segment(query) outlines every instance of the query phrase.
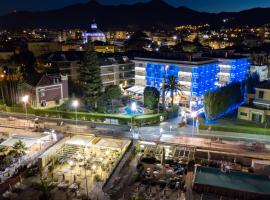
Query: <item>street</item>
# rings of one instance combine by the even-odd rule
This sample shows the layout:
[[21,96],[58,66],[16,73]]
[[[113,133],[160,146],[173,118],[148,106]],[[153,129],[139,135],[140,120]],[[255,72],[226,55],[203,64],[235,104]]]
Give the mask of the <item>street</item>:
[[[195,146],[198,148],[208,149],[230,153],[237,153],[239,155],[248,155],[255,158],[260,157],[266,159],[270,159],[269,151],[270,145],[270,136],[241,133],[234,133],[214,131],[209,132],[207,131],[198,131],[196,127],[188,126],[179,128],[176,120],[160,123],[162,124],[156,126],[138,127],[134,128],[134,136],[129,126],[120,126],[107,124],[95,123],[85,121],[78,121],[78,125],[75,127],[76,121],[74,120],[66,120],[50,118],[39,118],[39,121],[42,122],[45,128],[59,128],[58,121],[64,121],[66,127],[68,127],[70,132],[75,133],[89,133],[114,137],[139,139],[142,140],[156,142],[161,142],[175,144],[181,144]],[[2,131],[0,132],[7,132],[12,133],[25,132],[25,123],[31,127],[35,126],[33,120],[26,120],[24,115],[19,115],[18,119],[12,121],[9,119],[10,113],[1,113],[0,124]],[[252,148],[254,142],[262,143],[265,144],[265,150],[258,155]],[[219,138],[220,142],[213,140],[213,138]],[[16,113],[11,115],[15,117]],[[36,117],[32,116],[31,118],[33,119]]]

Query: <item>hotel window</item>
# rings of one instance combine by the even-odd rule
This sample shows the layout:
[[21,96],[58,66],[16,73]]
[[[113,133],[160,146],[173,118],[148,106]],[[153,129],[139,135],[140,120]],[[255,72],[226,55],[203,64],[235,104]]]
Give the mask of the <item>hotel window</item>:
[[264,91],[259,91],[259,93],[258,98],[263,99],[264,97]]
[[240,112],[240,115],[243,116],[247,116],[247,113],[243,112]]

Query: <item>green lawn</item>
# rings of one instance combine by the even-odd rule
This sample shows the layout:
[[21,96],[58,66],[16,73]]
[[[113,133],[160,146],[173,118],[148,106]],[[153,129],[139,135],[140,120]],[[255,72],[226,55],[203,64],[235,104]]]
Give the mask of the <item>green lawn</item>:
[[265,128],[263,124],[258,124],[253,122],[236,119],[227,118],[223,118],[217,121],[213,124],[206,124],[204,123],[204,119],[201,118],[200,121],[200,129],[203,130],[207,130],[210,125],[212,127],[211,130],[228,132],[245,133],[254,134],[265,135],[263,134],[270,135],[270,127]]

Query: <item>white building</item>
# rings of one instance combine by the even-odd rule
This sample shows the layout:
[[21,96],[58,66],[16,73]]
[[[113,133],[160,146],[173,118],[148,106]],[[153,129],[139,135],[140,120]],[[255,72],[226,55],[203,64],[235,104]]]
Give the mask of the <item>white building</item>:
[[260,82],[267,80],[268,80],[268,66],[266,65],[252,65],[250,68],[250,73],[252,74],[256,72],[257,72],[258,76],[259,74]]

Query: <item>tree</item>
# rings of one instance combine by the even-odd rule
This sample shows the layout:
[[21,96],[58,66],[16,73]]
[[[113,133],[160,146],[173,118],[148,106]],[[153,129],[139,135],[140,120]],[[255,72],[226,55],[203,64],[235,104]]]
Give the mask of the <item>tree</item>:
[[115,85],[112,85],[108,86],[105,90],[105,95],[107,99],[111,100],[111,105],[113,110],[113,100],[116,99],[121,96],[121,88],[120,90],[119,86]]
[[204,105],[206,118],[212,120],[217,118],[232,110],[236,106],[243,102],[245,93],[245,88],[243,88],[244,83],[236,82],[234,82],[230,84],[218,89],[219,90],[212,91],[208,91],[204,96]]
[[255,87],[258,86],[259,82],[260,84],[260,78],[257,72],[255,72],[253,73],[247,77],[246,81],[246,85],[247,93],[250,94],[255,94]]
[[168,80],[165,84],[165,90],[166,92],[170,92],[171,98],[171,105],[173,105],[174,101],[174,96],[175,92],[177,94],[182,93],[182,86],[179,84],[178,83],[177,77],[172,75],[171,74],[168,78]]
[[138,31],[139,32],[135,32],[125,43],[125,46],[126,50],[143,50],[144,48],[145,47],[152,43],[151,42],[148,38],[148,37],[145,33]]
[[98,59],[97,55],[94,51],[93,48],[89,48],[89,49],[85,54],[82,64],[79,69],[80,75],[79,74],[80,82],[80,86],[83,93],[83,98],[85,102],[86,106],[88,106],[91,108],[97,108],[97,99],[99,96],[101,92],[102,88],[102,82],[100,74],[100,68]]
[[149,86],[144,89],[144,104],[147,108],[152,109],[158,108],[157,107],[159,103],[160,93],[155,87],[149,87]]
[[19,66],[21,68],[21,72],[22,72],[24,76],[30,75],[35,72],[36,63],[36,59],[34,55],[31,51],[27,50],[26,50],[24,51],[23,51],[18,54],[16,54],[10,58],[10,62],[17,66]]
[[40,196],[39,197],[40,200],[47,200],[52,199],[51,191],[54,187],[49,185],[49,182],[46,181],[41,179],[41,181],[35,185],[35,189],[36,189],[41,192],[42,192]]
[[17,156],[22,156],[26,154],[25,152],[27,149],[26,145],[25,144],[25,143],[20,140],[19,140],[13,145],[13,149],[14,149]]
[[3,71],[3,77],[1,77],[1,90],[2,94],[1,94],[3,102],[7,104],[8,105],[13,105],[17,103],[19,99],[22,81],[22,75],[20,72],[19,67],[14,66],[8,62],[4,64]]

